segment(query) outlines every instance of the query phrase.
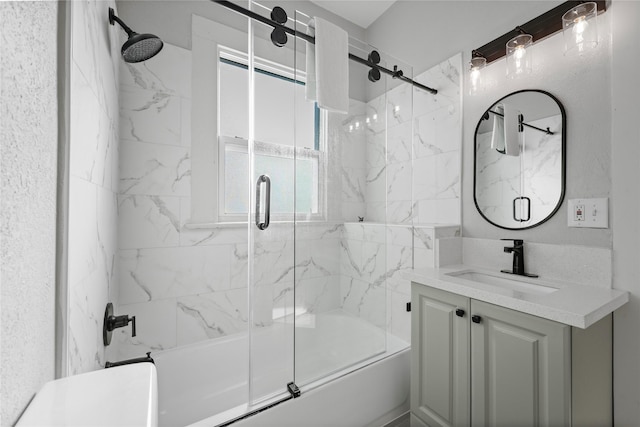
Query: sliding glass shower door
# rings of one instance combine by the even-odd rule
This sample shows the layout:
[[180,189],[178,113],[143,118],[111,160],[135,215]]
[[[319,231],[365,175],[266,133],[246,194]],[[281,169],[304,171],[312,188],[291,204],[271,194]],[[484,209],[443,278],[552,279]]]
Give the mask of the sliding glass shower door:
[[[345,77],[318,75],[313,64],[322,60],[320,48],[300,38],[295,38],[296,73],[303,84],[296,85],[295,183],[296,187],[295,220],[295,382],[302,390],[309,389],[384,352],[386,347],[386,282],[385,177],[384,160],[376,171],[367,169],[367,138],[375,135],[380,143],[380,153],[384,159],[385,134],[375,134],[372,119],[367,120],[368,67],[344,58],[348,71]],[[349,107],[346,113],[330,112],[316,104],[316,90],[344,84],[346,78],[349,89]],[[376,206],[378,214],[375,218],[367,216],[366,196],[372,175],[383,190]],[[316,19],[296,10],[294,26],[297,33],[315,35]],[[366,45],[358,46],[352,39],[348,51],[365,60],[370,52]],[[306,124],[303,113],[311,110],[315,112],[313,123]],[[385,116],[381,111],[376,121],[384,124]],[[385,85],[384,79],[378,85]]]
[[[251,19],[249,27],[247,67],[249,92],[249,135],[247,149],[249,164],[249,204],[251,208],[248,221],[249,238],[248,245],[249,329],[250,342],[249,391],[249,405],[259,405],[288,396],[287,384],[294,382],[293,363],[294,268],[295,147],[296,131],[295,100],[297,80],[294,70],[295,53],[291,46],[275,47],[271,40],[272,28]],[[269,16],[269,10],[252,1],[249,8],[262,15]]]

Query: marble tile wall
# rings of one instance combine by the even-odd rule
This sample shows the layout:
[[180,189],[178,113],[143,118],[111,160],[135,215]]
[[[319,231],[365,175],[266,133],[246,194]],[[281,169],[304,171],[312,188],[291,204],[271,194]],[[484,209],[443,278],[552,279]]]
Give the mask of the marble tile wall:
[[436,260],[435,246],[438,239],[446,239],[460,236],[460,226],[419,226],[345,222],[340,246],[341,252],[340,262],[341,268],[341,306],[346,312],[366,320],[409,342],[410,342],[410,313],[406,311],[406,303],[410,301],[410,283],[402,274],[414,268],[434,267]]
[[364,154],[367,148],[367,144],[365,124],[365,112],[366,106],[362,101],[350,100],[349,114],[345,115],[334,113],[327,113],[327,183],[327,220],[332,221],[358,221],[358,217],[364,217],[366,212],[365,202],[367,185],[366,180],[367,168]]
[[[255,234],[250,249],[246,224],[213,229],[190,229],[185,226],[190,214],[190,51],[166,44],[162,54],[141,65],[121,64],[120,125],[121,150],[118,205],[119,219],[119,249],[118,254],[119,300],[118,312],[137,316],[138,336],[132,339],[128,327],[115,333],[114,358],[127,358],[245,331],[251,318],[255,327],[268,326],[280,315],[290,314],[292,306],[311,314],[341,308],[409,340],[409,321],[404,306],[409,297],[409,283],[401,278],[401,272],[417,265],[434,265],[433,242],[438,236],[433,228],[412,227],[417,211],[412,188],[414,154],[411,86],[401,86],[388,96],[366,104],[352,100],[349,115],[328,114],[327,145],[328,166],[326,187],[328,223],[296,224],[295,238],[292,224],[275,223],[264,233]],[[439,134],[444,148],[426,153],[452,171],[452,177],[442,185],[442,191],[431,194],[435,201],[457,199],[454,157],[459,154],[449,136]],[[247,309],[247,274],[251,274],[256,304],[250,314]],[[355,222],[362,215],[370,222],[379,217],[399,226]],[[453,108],[448,104],[422,110],[448,112]],[[439,72],[452,72],[443,65]],[[294,280],[297,285],[294,299]]]
[[395,224],[460,224],[461,110],[461,53],[457,55],[416,76],[415,80],[428,86],[439,88],[435,96],[405,83],[368,102],[366,106],[366,173],[366,221]]
[[414,80],[439,90],[435,96],[414,87],[413,172],[415,210],[414,215],[414,224],[459,224],[461,220],[460,207],[462,120],[461,89],[462,85],[462,55],[458,54],[418,75]]
[[406,340],[410,341],[410,317],[405,305],[410,299],[409,281],[401,277],[406,269],[432,267],[437,263],[435,250],[436,240],[460,236],[460,210],[461,118],[461,53],[416,76],[415,80],[429,86],[439,88],[436,96],[403,83],[367,103],[364,117],[366,142],[365,150],[366,170],[365,192],[366,222],[362,224],[345,222],[345,236],[341,244],[341,285],[342,307],[347,311],[377,324],[381,323],[380,314],[386,311],[386,326],[388,331]]
[[[131,337],[129,327],[117,330],[108,354],[115,359],[138,357],[148,351],[158,351],[246,331],[251,317],[255,327],[269,326],[279,316],[290,315],[294,305],[310,313],[339,308],[339,244],[342,233],[341,222],[301,225],[296,229],[295,264],[294,268],[294,224],[273,222],[266,231],[254,234],[249,249],[248,226],[239,224],[207,229],[191,229],[185,225],[190,217],[190,100],[191,52],[166,43],[161,54],[142,64],[122,64],[120,121],[121,159],[118,203],[119,221],[119,249],[118,253],[119,291],[118,312],[137,316],[137,337]],[[357,165],[364,142],[358,134],[345,132],[336,114],[330,118],[328,155],[334,160],[327,190],[331,210],[341,221],[343,212],[363,215],[362,167]],[[248,273],[252,275],[253,311],[248,313],[247,292]],[[364,104],[353,102],[354,118],[364,112]],[[298,288],[294,302],[294,270]],[[339,144],[340,137],[346,139],[349,144]]]
[[70,3],[71,15],[70,112],[69,242],[68,265],[68,299],[67,362],[65,367],[69,375],[100,369],[105,363],[105,349],[102,342],[103,315],[107,302],[117,298],[116,275],[117,230],[118,224],[117,198],[118,184],[118,94],[119,80],[118,71],[120,38],[119,29],[108,24],[108,7],[115,7],[115,1],[83,1]]
[[121,148],[118,204],[118,269],[119,287],[118,314],[136,315],[137,336],[133,338],[129,327],[116,330],[109,354],[114,360],[141,356],[147,351],[157,351],[246,330],[248,317],[246,306],[247,226],[202,230],[183,227],[190,217],[190,159],[191,51],[165,43],[162,53],[144,63],[134,64],[120,63],[120,123],[119,132]]

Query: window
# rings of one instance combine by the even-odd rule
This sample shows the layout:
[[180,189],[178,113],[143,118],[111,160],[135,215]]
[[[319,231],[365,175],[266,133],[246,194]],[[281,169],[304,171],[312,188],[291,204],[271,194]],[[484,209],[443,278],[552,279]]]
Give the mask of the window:
[[324,144],[321,140],[322,115],[316,104],[304,100],[304,83],[295,79],[292,71],[283,66],[262,60],[255,59],[255,121],[254,168],[257,175],[249,180],[248,131],[248,94],[246,56],[225,50],[220,52],[219,69],[219,115],[220,119],[219,156],[219,188],[218,215],[220,221],[245,221],[250,204],[249,189],[254,185],[258,175],[267,174],[271,179],[271,204],[272,220],[292,220],[295,214],[299,219],[320,219],[324,217],[324,196],[322,192],[325,168]]

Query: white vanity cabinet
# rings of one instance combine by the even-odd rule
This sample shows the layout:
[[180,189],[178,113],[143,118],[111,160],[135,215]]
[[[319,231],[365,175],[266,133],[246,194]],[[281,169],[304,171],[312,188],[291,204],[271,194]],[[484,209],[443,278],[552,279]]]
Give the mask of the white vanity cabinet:
[[584,330],[420,284],[412,283],[412,327],[411,408],[413,425],[442,426],[611,426],[611,315]]

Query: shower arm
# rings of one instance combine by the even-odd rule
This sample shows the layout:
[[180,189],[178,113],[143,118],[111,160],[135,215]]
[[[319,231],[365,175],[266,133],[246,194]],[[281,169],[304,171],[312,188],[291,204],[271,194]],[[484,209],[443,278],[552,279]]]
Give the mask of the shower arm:
[[130,28],[119,18],[115,15],[115,12],[113,8],[109,8],[109,21],[111,25],[114,25],[114,22],[117,22],[121,27],[127,34],[130,38],[133,35],[138,34]]
[[[310,43],[315,44],[315,38],[309,35],[294,29],[289,28],[277,22],[229,1],[223,0],[212,0],[213,2],[274,28],[278,28],[289,34],[302,39]],[[437,94],[437,90],[421,84],[403,75],[402,71],[397,69],[396,65],[393,70],[388,69],[373,62],[350,53],[348,54],[349,59],[372,68],[378,69],[379,71],[433,94]]]

